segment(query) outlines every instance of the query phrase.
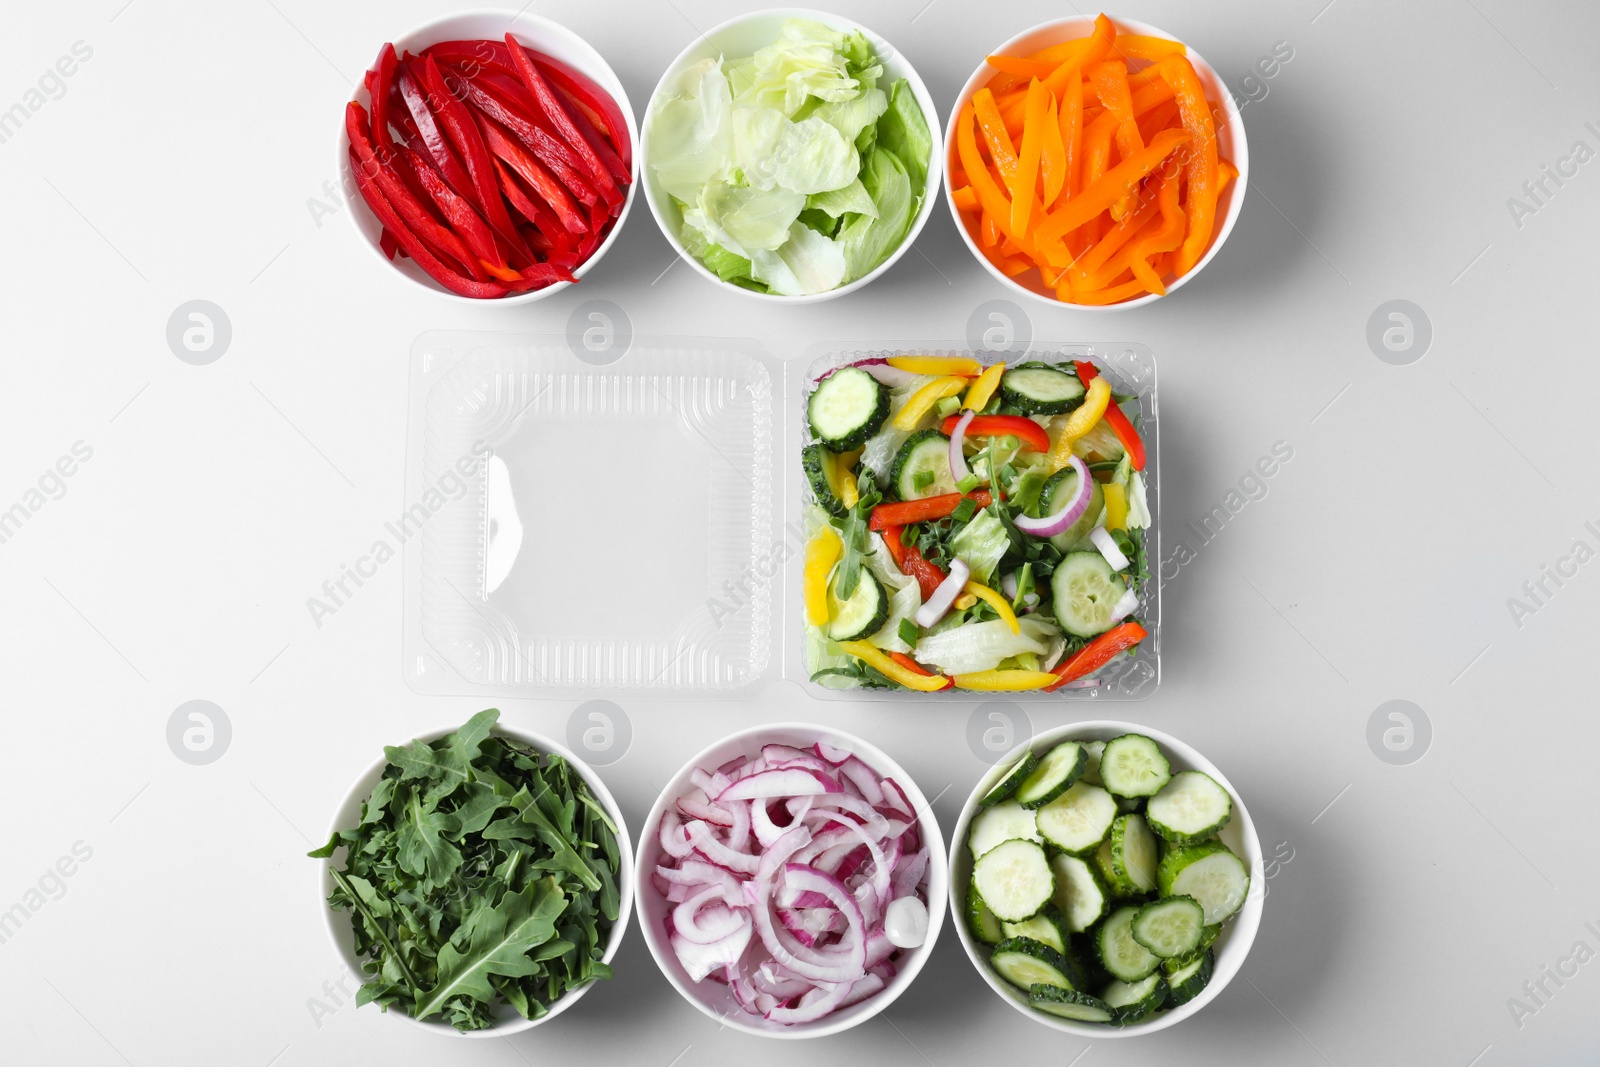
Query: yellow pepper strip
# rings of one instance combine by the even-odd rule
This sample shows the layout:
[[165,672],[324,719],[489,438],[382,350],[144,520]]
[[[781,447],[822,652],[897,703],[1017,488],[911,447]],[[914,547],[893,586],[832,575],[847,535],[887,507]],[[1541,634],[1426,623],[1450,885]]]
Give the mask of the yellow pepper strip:
[[1006,366],[1005,362],[997,362],[985,370],[972,384],[968,390],[963,407],[974,412],[982,411],[987,405],[998,387]]
[[979,598],[971,593],[962,593],[953,601],[952,606],[955,611],[964,611],[974,606]]
[[1089,384],[1084,403],[1070,415],[1052,451],[1051,457],[1054,468],[1058,470],[1068,464],[1073,442],[1091,429],[1100,421],[1110,401],[1111,390],[1103,376],[1096,376]]
[[1115,482],[1102,485],[1103,498],[1106,516],[1104,526],[1109,530],[1125,528],[1128,511],[1126,496],[1123,486]]
[[968,378],[952,375],[934,379],[915,392],[895,416],[893,422],[894,426],[903,431],[913,431],[926,414],[942,399],[958,394],[967,386]]
[[830,616],[827,593],[827,582],[832,569],[842,556],[843,550],[842,542],[831,526],[825,526],[808,542],[803,570],[803,590],[807,619],[812,625],[822,626],[828,622]]
[[1025,691],[1042,689],[1059,681],[1059,677],[1052,672],[1016,669],[1012,670],[991,670],[951,676],[956,688],[978,691]]
[[834,459],[834,472],[837,479],[837,498],[848,508],[854,508],[859,500],[858,480],[854,470],[863,450],[858,449],[837,455]]
[[895,356],[888,358],[888,365],[907,372],[921,375],[977,377],[983,369],[976,359],[961,357],[912,356]]
[[1020,633],[1019,623],[1006,598],[995,590],[973,581],[968,581],[964,587],[966,592],[984,601],[994,608],[1000,618],[1014,634]]
[[[870,666],[885,676],[906,688],[926,692],[935,692],[947,687],[947,678],[940,674],[922,675],[905,668],[873,645],[863,641],[839,642],[839,648]],[[1058,680],[1054,674],[1047,674],[1045,684]]]

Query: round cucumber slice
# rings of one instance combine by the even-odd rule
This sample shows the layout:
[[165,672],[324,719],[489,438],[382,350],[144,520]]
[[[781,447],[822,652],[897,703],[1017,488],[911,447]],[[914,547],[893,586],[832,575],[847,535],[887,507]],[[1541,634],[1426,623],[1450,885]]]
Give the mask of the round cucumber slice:
[[889,393],[871,374],[859,368],[847,367],[836,371],[816,386],[809,399],[807,409],[812,432],[823,444],[836,453],[850,451],[860,446],[881,427],[889,413]]
[[1201,942],[1204,928],[1204,916],[1202,907],[1191,897],[1180,895],[1164,898],[1146,905],[1135,916],[1131,928],[1133,937],[1153,953],[1165,959],[1185,956],[1195,951]]
[[1025,937],[1009,937],[996,946],[990,959],[991,965],[1004,979],[1025,990],[1038,983],[1066,988],[1076,988],[1074,978],[1081,982],[1083,975],[1073,975],[1071,964],[1062,954],[1045,944]]
[[1152,829],[1172,844],[1192,844],[1214,837],[1231,819],[1231,797],[1214,779],[1202,772],[1190,770],[1178,773],[1148,802],[1146,816]]
[[1154,892],[1161,847],[1159,839],[1151,832],[1144,818],[1138,814],[1126,814],[1118,817],[1113,823],[1108,841],[1110,862],[1118,884],[1130,887],[1129,894]]
[[[1088,544],[1089,532],[1096,527],[1104,510],[1103,490],[1098,482],[1091,479],[1090,498],[1083,515],[1064,531],[1051,537],[1051,543],[1063,554]],[[1076,495],[1078,474],[1072,467],[1066,467],[1052,475],[1041,492],[1039,509],[1041,517],[1055,514]]]
[[802,449],[802,467],[815,502],[831,514],[836,515],[843,515],[847,510],[834,492],[827,475],[826,466],[833,461],[833,457],[820,444],[809,444]]
[[1107,742],[1102,756],[1101,767],[1102,780],[1109,791],[1121,798],[1154,797],[1172,778],[1170,764],[1155,741],[1142,735],[1126,733]]
[[1157,1010],[1166,1002],[1168,995],[1168,986],[1163,976],[1158,971],[1133,984],[1116,979],[1102,990],[1101,998],[1112,1010],[1114,1024],[1125,1025],[1141,1020]]
[[1035,1009],[1059,1017],[1077,1021],[1101,1023],[1110,1022],[1114,1016],[1111,1009],[1100,999],[1091,995],[1056,986],[1036,985],[1029,989],[1029,1002]]
[[1013,406],[1022,414],[1050,415],[1068,413],[1082,404],[1086,390],[1076,374],[1047,365],[1031,365],[1010,368],[1003,375],[1000,388],[1003,400]]
[[1191,897],[1202,907],[1205,925],[1214,925],[1232,916],[1242,905],[1249,891],[1250,875],[1245,863],[1219,841],[1210,841],[1172,850],[1162,859],[1157,875],[1158,890],[1163,897],[1182,895]]
[[1036,756],[1030,751],[1024,754],[1001,778],[994,788],[980,800],[980,807],[990,807],[1011,797],[1033,770],[1038,761]]
[[929,429],[914,433],[905,440],[896,456],[891,472],[891,485],[902,501],[908,501],[958,492],[950,467],[949,456],[949,438],[938,430]]
[[1079,742],[1069,741],[1057,745],[1048,752],[1017,789],[1015,798],[1024,808],[1038,808],[1062,795],[1080,778],[1087,761],[1087,753]]
[[1103,788],[1078,781],[1058,797],[1035,811],[1038,830],[1045,840],[1063,851],[1079,853],[1094,849],[1105,839],[1117,814],[1115,800]]
[[1109,906],[1110,894],[1105,883],[1093,867],[1084,858],[1066,853],[1057,853],[1050,862],[1055,879],[1054,903],[1070,933],[1080,933],[1087,930],[1104,915]]
[[1059,623],[1065,631],[1079,637],[1092,637],[1104,632],[1112,626],[1111,613],[1126,590],[1125,583],[1098,552],[1070,552],[1057,565],[1051,577],[1053,609]]
[[975,860],[999,844],[1014,839],[1041,841],[1034,812],[1023,808],[1013,801],[1004,801],[978,812],[970,822],[968,844]]
[[1016,922],[1032,917],[1050,900],[1054,887],[1053,876],[1044,851],[1039,844],[1022,840],[1013,840],[1002,843],[981,856],[974,865],[973,882],[985,903],[999,920]]
[[1117,909],[1101,923],[1096,932],[1095,943],[1102,966],[1114,977],[1125,982],[1137,982],[1149,976],[1159,968],[1160,958],[1134,939],[1131,926],[1140,908],[1130,905]]
[[872,634],[882,627],[888,615],[888,601],[881,586],[871,573],[864,568],[859,571],[859,578],[856,588],[848,600],[841,601],[836,594],[837,570],[828,588],[829,621],[826,628],[828,637],[836,641],[856,640]]

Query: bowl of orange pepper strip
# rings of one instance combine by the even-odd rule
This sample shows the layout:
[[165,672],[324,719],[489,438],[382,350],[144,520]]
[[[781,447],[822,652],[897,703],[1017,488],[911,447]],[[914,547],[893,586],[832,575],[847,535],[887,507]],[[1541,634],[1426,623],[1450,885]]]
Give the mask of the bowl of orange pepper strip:
[[1124,309],[1155,301],[1189,280],[1213,258],[1230,232],[1242,207],[1249,163],[1245,133],[1238,108],[1215,70],[1182,43],[1152,26],[1100,16],[1069,17],[1042,24],[997,47],[963,87],[946,129],[946,195],[967,246],[996,278],[1038,299],[1094,310]]

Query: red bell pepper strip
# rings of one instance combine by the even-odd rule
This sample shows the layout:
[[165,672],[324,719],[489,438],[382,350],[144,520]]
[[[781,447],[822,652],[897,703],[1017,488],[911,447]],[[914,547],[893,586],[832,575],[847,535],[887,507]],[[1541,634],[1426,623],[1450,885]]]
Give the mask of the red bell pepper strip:
[[520,78],[551,123],[556,133],[573,149],[598,192],[609,201],[620,194],[611,175],[587,140],[582,136],[572,118],[545,78],[512,34],[508,33],[505,40],[513,63]]
[[[492,120],[479,116],[478,124],[493,155],[504,161],[523,178],[541,199],[551,207],[563,227],[573,234],[585,234],[589,228],[577,206],[555,178],[500,130]],[[539,220],[529,218],[537,224]]]
[[536,263],[521,272],[521,283],[512,283],[509,287],[514,290],[522,290],[543,288],[556,282],[577,282],[578,280],[568,268],[552,263]]
[[[1107,404],[1103,417],[1130,456],[1130,461],[1133,469],[1141,471],[1146,467],[1146,451],[1142,439],[1133,425],[1115,402]],[[1080,380],[1087,386],[1090,380],[1098,375],[1098,371],[1093,364],[1086,361],[1074,361]]]
[[347,104],[346,132],[359,169],[368,174],[411,231],[461,264],[475,278],[482,280],[485,275],[474,256],[454,232],[439,224],[399,178],[391,167],[378,159],[369,140],[368,115],[359,103],[352,101]]
[[1052,692],[1069,682],[1088,675],[1106,664],[1116,655],[1139,643],[1148,635],[1145,630],[1137,621],[1128,621],[1121,624],[1094,639],[1091,643],[1067,659],[1053,671],[1059,680],[1045,687],[1043,691]]
[[628,128],[620,108],[613,97],[580,72],[556,58],[540,53],[533,53],[534,62],[549,79],[572,96],[580,105],[599,116],[602,122],[596,124],[609,139],[631,179],[632,146],[629,141]]
[[897,525],[884,526],[881,533],[896,567],[904,571],[904,564],[906,553],[906,546],[901,543],[902,527]]
[[382,226],[393,235],[400,249],[417,263],[419,267],[450,291],[464,296],[486,299],[502,297],[509,291],[506,285],[496,282],[482,282],[463,276],[436,257],[423,240],[410,230],[383,194],[376,181],[360,164],[352,148],[350,154],[353,175],[359,192]]
[[580,174],[577,161],[568,148],[549,133],[496,97],[482,86],[470,80],[460,82],[465,99],[485,116],[504,126],[552,172],[575,198],[586,207],[592,207],[599,201],[596,193]]
[[461,153],[469,176],[478,194],[478,204],[496,237],[531,261],[535,258],[515,229],[497,186],[490,153],[478,128],[464,104],[451,93],[437,64],[431,56],[423,58],[421,66],[423,83],[429,93],[428,104],[436,108],[446,133]]
[[[980,415],[973,418],[965,431],[965,436],[974,437],[1013,435],[1034,451],[1046,452],[1050,451],[1050,440],[1044,428],[1030,418],[1020,416]],[[946,418],[940,429],[948,436],[952,433],[960,416],[953,415]]]
[[372,141],[380,153],[392,150],[393,144],[389,129],[388,110],[391,89],[393,85],[397,62],[396,54],[391,43],[385,43],[379,54],[375,67],[370,73],[373,77],[369,89],[371,103]]
[[941,568],[926,559],[915,545],[905,546],[905,560],[901,571],[917,580],[924,602],[932,597],[947,576]]
[[422,91],[412,77],[409,69],[403,65],[397,70],[396,85],[418,133],[418,137],[434,167],[455,192],[481,209],[481,205],[477,204],[476,191],[461,162],[439,130]]
[[386,228],[382,232],[380,238],[380,248],[388,259],[392,261],[394,259],[398,246],[393,234]]
[[888,651],[887,654],[896,662],[913,673],[926,677],[945,677],[945,685],[939,691],[953,687],[954,683],[952,679],[929,671],[919,664],[907,654],[895,651]]
[[490,264],[485,269],[491,275],[508,281],[506,274],[516,274],[501,263],[491,232],[469,202],[454,192],[440,175],[419,154],[407,145],[399,145],[397,152],[416,180],[478,260]]
[[891,526],[901,526],[913,523],[933,521],[947,517],[953,513],[963,499],[970,499],[980,508],[989,506],[993,498],[987,489],[979,489],[970,494],[953,493],[910,501],[878,505],[873,510],[869,523],[869,530],[882,531]]

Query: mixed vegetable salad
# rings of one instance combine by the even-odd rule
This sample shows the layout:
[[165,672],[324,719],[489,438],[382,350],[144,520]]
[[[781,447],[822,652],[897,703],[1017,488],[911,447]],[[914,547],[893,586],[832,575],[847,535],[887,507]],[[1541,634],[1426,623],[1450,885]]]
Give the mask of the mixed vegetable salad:
[[1135,397],[1118,395],[1090,361],[997,363],[985,367],[971,357],[893,356],[840,367],[815,383],[806,405],[810,438],[800,456],[810,493],[803,578],[807,667],[813,681],[836,688],[863,686],[933,692],[942,690],[1017,691],[1099,686],[1093,674],[1119,654],[1134,651],[1147,633],[1135,616],[1148,575],[1144,535],[1151,522]]
[[1249,866],[1216,837],[1232,817],[1232,798],[1220,784],[1199,770],[1174,773],[1156,741],[1136,733],[1107,740],[1064,741],[1041,752],[1030,751],[1005,771],[972,820],[966,841],[974,862],[966,894],[967,927],[975,941],[990,947],[989,964],[1001,978],[1024,991],[1035,1010],[1077,1021],[1125,1025],[1194,999],[1208,984],[1214,968],[1213,943],[1249,894]]
[[758,756],[738,758],[714,770],[694,769],[693,787],[664,812],[658,830],[664,857],[651,876],[653,886],[672,904],[667,926],[671,948],[691,980],[726,982],[742,1011],[785,1026],[813,1022],[884,991],[905,953],[924,944],[929,926],[927,883],[931,843],[923,840],[913,802],[894,778],[880,775],[845,747],[819,742],[807,750],[781,744],[765,744]]
[[883,85],[885,70],[866,38],[809,19],[786,20],[775,40],[748,57],[706,59],[690,66],[655,96],[647,121],[648,162],[662,190],[672,197],[682,216],[681,243],[721,280],[760,292],[797,296],[828,291],[868,274],[900,246],[922,207],[932,144],[927,122],[906,79]]

